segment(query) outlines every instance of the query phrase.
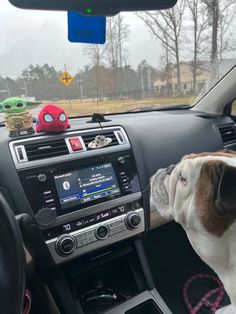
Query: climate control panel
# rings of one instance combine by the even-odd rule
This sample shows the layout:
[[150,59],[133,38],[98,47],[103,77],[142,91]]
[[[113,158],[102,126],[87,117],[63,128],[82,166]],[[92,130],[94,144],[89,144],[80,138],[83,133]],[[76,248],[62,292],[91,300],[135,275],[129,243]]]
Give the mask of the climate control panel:
[[139,208],[109,219],[91,225],[75,231],[65,233],[57,237],[47,240],[46,243],[56,263],[61,263],[73,257],[82,255],[91,251],[111,244],[136,235],[143,232],[145,229],[144,216],[144,212],[143,208]]

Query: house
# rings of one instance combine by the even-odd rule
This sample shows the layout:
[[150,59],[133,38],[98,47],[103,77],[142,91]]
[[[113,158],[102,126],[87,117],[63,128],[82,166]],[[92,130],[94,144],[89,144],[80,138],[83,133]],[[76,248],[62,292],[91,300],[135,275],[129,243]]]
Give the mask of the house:
[[[193,67],[191,62],[182,62],[180,65],[180,75],[181,79],[180,90],[178,90],[177,77],[177,70],[174,66],[168,73],[164,73],[164,75],[154,82],[154,88],[156,93],[160,96],[164,96],[176,94],[190,95],[193,94],[194,89],[193,76]],[[205,63],[204,66],[197,66],[196,85],[196,93],[198,93],[203,87],[209,77],[209,71],[208,67]]]
[[[181,82],[180,91],[178,91],[177,78],[177,71],[176,66],[172,66],[168,73],[166,72],[161,75],[153,84],[156,96],[169,96],[181,94],[182,95],[194,95],[193,72],[193,62],[180,62],[180,72]],[[203,94],[208,90],[233,67],[236,63],[236,59],[223,59],[225,60],[220,60],[216,63],[212,65],[209,61],[200,61],[197,67],[196,84],[196,94],[203,93]]]

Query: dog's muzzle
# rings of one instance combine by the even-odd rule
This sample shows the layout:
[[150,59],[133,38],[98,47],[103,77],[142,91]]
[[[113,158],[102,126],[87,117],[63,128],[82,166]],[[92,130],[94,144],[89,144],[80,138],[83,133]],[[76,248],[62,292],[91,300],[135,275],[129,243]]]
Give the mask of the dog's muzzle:
[[169,182],[170,176],[175,168],[175,165],[170,165],[170,166],[164,169],[160,169],[155,173],[151,179],[151,194],[150,203],[155,206],[153,207],[164,217],[162,218],[171,219],[169,211],[165,211],[169,208],[169,201],[170,203],[169,194]]
[[173,165],[171,165],[165,169],[165,170],[168,175],[172,175],[171,174],[175,167],[174,163]]
[[168,204],[169,200],[169,198],[167,190],[165,185],[164,182],[167,176],[171,175],[171,174],[175,167],[175,165],[170,165],[170,166],[164,169],[159,169],[156,173],[152,178],[151,183],[152,187],[152,191],[151,195],[154,202],[156,201],[157,203],[162,202],[165,204]]

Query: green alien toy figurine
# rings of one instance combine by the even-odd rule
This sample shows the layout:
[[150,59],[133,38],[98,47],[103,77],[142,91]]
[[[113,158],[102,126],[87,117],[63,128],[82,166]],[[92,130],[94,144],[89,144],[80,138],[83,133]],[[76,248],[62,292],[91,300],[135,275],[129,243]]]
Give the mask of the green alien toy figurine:
[[9,134],[10,137],[14,137],[32,134],[34,133],[32,115],[28,110],[28,107],[32,109],[37,107],[41,102],[36,102],[28,101],[27,99],[23,99],[18,97],[12,97],[3,101],[0,105],[0,113],[5,113],[5,124],[10,133]]

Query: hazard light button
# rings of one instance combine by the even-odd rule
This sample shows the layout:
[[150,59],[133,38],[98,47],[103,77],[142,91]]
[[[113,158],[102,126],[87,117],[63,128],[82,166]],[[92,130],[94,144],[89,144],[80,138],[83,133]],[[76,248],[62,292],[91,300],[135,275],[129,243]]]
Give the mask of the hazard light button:
[[73,138],[70,138],[69,141],[72,151],[79,151],[83,150],[83,146],[81,142],[81,139],[77,137]]

